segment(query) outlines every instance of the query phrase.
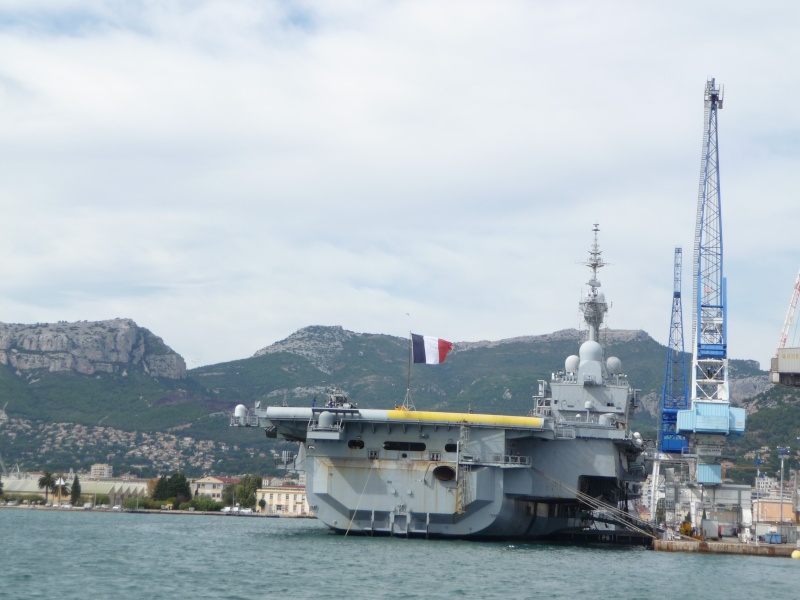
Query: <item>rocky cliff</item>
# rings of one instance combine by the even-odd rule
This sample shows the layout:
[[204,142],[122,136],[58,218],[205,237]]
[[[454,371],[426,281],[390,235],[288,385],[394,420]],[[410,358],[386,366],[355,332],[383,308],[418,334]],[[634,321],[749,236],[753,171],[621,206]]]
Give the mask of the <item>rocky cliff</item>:
[[331,374],[334,363],[343,350],[343,342],[349,339],[360,336],[360,334],[345,330],[340,326],[309,326],[299,330],[287,338],[257,351],[253,356],[255,357],[280,352],[286,352],[305,357],[321,371]]
[[115,373],[123,375],[131,368],[138,368],[155,377],[182,379],[186,377],[186,367],[184,359],[164,344],[163,340],[130,319],[113,319],[104,321],[25,325],[0,323],[0,364],[9,365],[19,373],[46,370],[52,372],[74,371],[86,375],[98,373]]

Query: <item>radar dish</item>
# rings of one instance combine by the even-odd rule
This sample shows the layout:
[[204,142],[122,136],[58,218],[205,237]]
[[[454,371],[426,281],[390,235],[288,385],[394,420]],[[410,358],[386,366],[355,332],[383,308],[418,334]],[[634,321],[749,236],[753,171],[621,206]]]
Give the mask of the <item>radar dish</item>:
[[621,360],[617,357],[608,357],[607,363],[607,367],[610,374],[614,375],[618,375],[622,373],[622,364]]
[[594,361],[598,362],[601,361],[602,355],[602,349],[599,343],[592,340],[588,340],[581,345],[579,352],[581,362],[586,361]]
[[580,364],[580,358],[576,355],[570,355],[565,361],[565,372],[573,374],[577,372]]

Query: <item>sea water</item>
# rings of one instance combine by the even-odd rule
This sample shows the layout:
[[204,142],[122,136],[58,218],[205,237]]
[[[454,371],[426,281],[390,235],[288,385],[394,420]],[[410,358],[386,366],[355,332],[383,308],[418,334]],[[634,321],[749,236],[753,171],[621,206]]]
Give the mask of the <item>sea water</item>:
[[800,561],[786,558],[665,553],[636,548],[600,547],[509,542],[482,542],[380,538],[331,534],[318,520],[248,517],[7,508],[0,510],[0,593],[7,599],[146,598],[217,598],[234,599],[301,598],[358,600],[372,598],[571,598],[658,599],[710,597],[727,599],[800,598]]

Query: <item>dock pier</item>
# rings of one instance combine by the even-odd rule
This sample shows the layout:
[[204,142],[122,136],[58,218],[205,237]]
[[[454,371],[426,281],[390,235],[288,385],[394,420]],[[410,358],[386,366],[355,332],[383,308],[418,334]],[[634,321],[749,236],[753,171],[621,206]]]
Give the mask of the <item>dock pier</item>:
[[792,553],[798,550],[798,546],[786,544],[746,544],[738,542],[725,542],[690,540],[653,540],[653,551],[721,554],[733,554],[759,556],[792,557]]

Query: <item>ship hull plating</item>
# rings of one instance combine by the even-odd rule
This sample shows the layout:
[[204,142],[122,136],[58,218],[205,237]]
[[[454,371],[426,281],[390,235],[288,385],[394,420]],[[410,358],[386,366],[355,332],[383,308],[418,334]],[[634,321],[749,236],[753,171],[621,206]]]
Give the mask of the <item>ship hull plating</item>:
[[276,428],[275,434],[302,442],[297,466],[306,470],[307,497],[313,514],[335,531],[350,534],[461,538],[548,539],[567,531],[579,531],[591,526],[590,510],[579,498],[582,491],[617,506],[624,501],[634,474],[636,447],[622,430],[589,422],[573,422],[570,428],[556,427],[546,418],[511,417],[511,422],[497,421],[498,416],[415,412],[269,408],[266,416]]

